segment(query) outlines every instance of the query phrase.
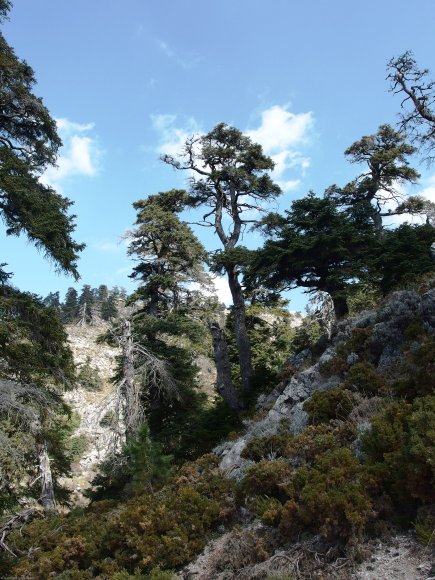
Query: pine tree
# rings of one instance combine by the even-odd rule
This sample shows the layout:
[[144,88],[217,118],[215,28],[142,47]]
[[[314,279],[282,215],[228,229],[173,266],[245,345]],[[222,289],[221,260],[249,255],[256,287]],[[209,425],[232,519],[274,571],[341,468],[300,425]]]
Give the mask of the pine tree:
[[285,212],[285,217],[277,214],[270,214],[263,219],[260,225],[265,235],[269,238],[253,259],[248,277],[250,286],[263,285],[267,288],[280,290],[298,287],[308,288],[308,291],[326,291],[332,298],[336,317],[341,318],[348,313],[347,296],[347,285],[355,282],[366,274],[368,266],[367,261],[375,242],[374,231],[370,221],[371,214],[363,211],[358,207],[343,212],[331,197],[318,198],[312,192],[304,198],[294,201],[290,211]]
[[[389,125],[381,125],[377,133],[363,137],[348,148],[345,152],[351,163],[366,165],[366,171],[343,188],[333,185],[327,191],[327,195],[344,205],[362,205],[370,215],[378,235],[383,234],[383,217],[398,215],[403,213],[418,214],[424,212],[424,200],[416,196],[409,197],[406,201],[398,189],[399,184],[415,183],[420,176],[416,170],[409,166],[408,157],[417,150],[405,142],[405,135],[396,131]],[[385,208],[388,203],[391,207]]]
[[62,318],[65,323],[70,323],[76,320],[78,313],[78,293],[76,289],[70,286],[67,291],[65,296],[65,300],[62,306]]
[[85,324],[91,324],[94,319],[94,315],[95,293],[92,289],[90,285],[84,285],[82,289],[81,293],[78,299],[78,324],[84,325]]
[[260,145],[254,143],[237,129],[221,123],[206,135],[197,137],[193,136],[186,141],[181,158],[168,155],[163,156],[162,160],[178,170],[188,170],[193,174],[191,178],[190,205],[194,207],[204,206],[208,208],[201,225],[213,227],[224,249],[225,257],[223,261],[233,301],[236,337],[238,348],[241,379],[245,393],[250,392],[252,370],[250,346],[246,323],[245,300],[239,278],[240,274],[240,265],[235,259],[234,251],[247,224],[254,220],[247,218],[245,214],[248,210],[262,211],[264,203],[277,197],[281,192],[279,187],[273,183],[268,173],[274,166],[272,159],[264,154]]
[[[19,59],[0,32],[0,74],[1,78],[0,93],[0,216],[6,226],[6,234],[18,236],[24,233],[33,244],[52,260],[58,269],[78,277],[77,266],[78,253],[85,246],[77,243],[70,237],[75,228],[74,217],[67,214],[72,202],[41,182],[40,177],[47,167],[55,166],[59,148],[62,143],[57,133],[56,124],[41,100],[33,94],[32,90],[36,81],[32,70],[26,62]],[[6,17],[11,3],[1,0],[0,21]]]

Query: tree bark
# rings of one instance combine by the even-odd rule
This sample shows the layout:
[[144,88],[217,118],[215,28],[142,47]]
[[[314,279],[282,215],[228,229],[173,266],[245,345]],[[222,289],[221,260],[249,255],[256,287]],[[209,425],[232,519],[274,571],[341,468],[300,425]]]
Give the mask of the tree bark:
[[336,319],[339,320],[341,319],[349,313],[349,310],[346,298],[340,294],[334,294],[330,293],[331,298],[333,302],[334,311]]
[[214,356],[217,370],[217,390],[222,397],[229,408],[238,413],[242,406],[241,405],[239,396],[233,384],[231,374],[231,366],[229,360],[227,343],[223,331],[218,322],[210,322],[209,325],[213,341]]
[[141,407],[139,397],[139,393],[134,378],[134,361],[133,342],[130,321],[124,319],[123,323],[122,346],[123,382],[122,390],[124,397],[124,414],[125,434],[127,438],[135,434],[141,422]]
[[42,442],[38,444],[38,449],[39,467],[41,482],[41,495],[40,499],[46,516],[52,516],[57,514],[57,508],[55,498],[53,482],[49,459],[46,442],[44,439]]
[[252,369],[250,340],[247,332],[245,304],[241,285],[238,280],[238,276],[235,265],[226,268],[231,293],[233,301],[234,311],[235,332],[238,351],[242,385],[243,392],[246,394],[250,392],[251,387]]

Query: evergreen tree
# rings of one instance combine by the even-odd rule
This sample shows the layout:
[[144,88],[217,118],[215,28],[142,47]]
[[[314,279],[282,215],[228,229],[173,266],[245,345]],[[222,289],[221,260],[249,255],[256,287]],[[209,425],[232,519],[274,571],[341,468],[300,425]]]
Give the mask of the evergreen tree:
[[[55,166],[59,148],[62,143],[57,133],[56,124],[41,100],[31,92],[35,83],[33,71],[27,63],[19,59],[0,32],[0,103],[0,216],[6,226],[6,235],[17,235],[25,233],[28,239],[49,258],[53,261],[59,270],[70,273],[78,279],[77,264],[78,253],[85,245],[75,243],[71,236],[75,228],[74,217],[66,214],[73,202],[55,192],[52,188],[41,183],[40,178],[47,167]],[[0,21],[6,17],[11,3],[2,0],[0,14]]]
[[62,318],[66,324],[75,321],[78,314],[78,293],[76,289],[70,286],[67,291],[65,296],[65,300],[62,306]]
[[[8,286],[0,286],[0,350],[1,354],[0,377],[0,438],[2,442],[2,450],[0,454],[0,467],[2,474],[2,481],[0,485],[0,510],[9,507],[26,495],[32,495],[36,498],[40,498],[46,512],[51,514],[56,508],[54,491],[57,486],[57,476],[68,471],[68,462],[65,456],[61,432],[66,408],[60,393],[74,381],[74,369],[72,355],[67,345],[65,332],[55,309],[45,307],[40,299],[33,295],[21,292]],[[53,460],[50,466],[49,455]],[[22,486],[27,483],[28,489]]]
[[415,280],[421,275],[435,270],[435,265],[430,250],[431,246],[435,241],[435,228],[428,224],[417,226],[404,224],[394,230],[386,232],[381,241],[380,248],[375,263],[376,269],[379,274],[381,291],[385,294],[392,290],[400,288],[407,284],[415,284]]
[[311,193],[304,198],[294,201],[290,211],[286,211],[284,216],[270,214],[263,219],[259,226],[269,238],[254,257],[247,277],[250,287],[259,286],[279,290],[303,287],[311,291],[326,291],[332,298],[336,317],[341,318],[348,313],[347,296],[347,285],[366,275],[368,267],[367,260],[374,243],[373,228],[370,223],[369,215],[358,207],[343,212],[330,197],[319,198]]
[[61,309],[60,295],[59,291],[57,291],[53,293],[49,293],[44,299],[43,302],[45,306],[54,308],[58,311],[62,310]]
[[95,293],[92,289],[90,285],[84,285],[82,289],[81,293],[78,299],[78,320],[79,324],[90,324],[94,319],[94,313]]
[[419,69],[411,51],[407,51],[396,58],[390,60],[388,64],[389,73],[387,78],[390,79],[390,91],[401,94],[403,98],[401,105],[402,112],[400,116],[400,130],[405,131],[410,137],[412,141],[418,143],[426,156],[426,160],[430,163],[434,161],[435,131],[435,81],[427,78],[429,73],[428,69]]
[[[133,308],[131,319],[122,321],[119,336],[122,352],[117,378],[121,387],[124,413],[123,422],[126,428],[127,437],[135,436],[143,423],[148,422],[153,437],[163,439],[165,450],[177,445],[182,435],[182,407],[184,415],[192,413],[200,402],[194,388],[196,368],[192,361],[192,350],[189,345],[198,338],[201,326],[186,314],[191,294],[187,284],[194,282],[204,282],[206,278],[202,263],[206,253],[187,225],[179,219],[178,215],[183,209],[186,192],[177,189],[151,196],[134,204],[138,212],[135,229],[129,235],[129,254],[136,257],[138,264],[134,269],[132,277],[140,282],[139,288],[128,301]],[[181,419],[174,430],[176,418]]]
[[118,309],[116,303],[116,299],[113,293],[109,293],[107,298],[101,305],[101,318],[106,321],[112,321],[118,314]]
[[[327,195],[345,205],[352,205],[359,204],[365,206],[365,210],[369,212],[377,233],[381,235],[383,231],[382,218],[405,213],[422,213],[424,209],[424,199],[414,196],[405,200],[396,187],[400,184],[415,183],[419,177],[417,171],[410,167],[407,158],[415,152],[415,148],[406,143],[404,134],[398,132],[388,125],[382,125],[376,134],[363,137],[348,148],[345,152],[351,163],[362,164],[366,165],[366,171],[343,188],[333,185],[327,191]],[[395,207],[384,208],[386,204],[395,204]]]
[[[279,187],[272,182],[268,173],[274,166],[272,159],[264,154],[260,145],[254,143],[235,128],[220,122],[211,132],[203,136],[189,138],[184,145],[182,160],[169,155],[162,156],[162,160],[178,170],[188,170],[192,172],[189,204],[194,207],[206,206],[208,209],[203,218],[203,225],[213,227],[227,255],[224,261],[226,273],[233,301],[235,328],[243,390],[248,393],[251,387],[252,366],[251,361],[251,351],[246,324],[245,302],[242,287],[239,280],[240,264],[235,260],[233,251],[239,242],[245,227],[253,219],[247,219],[245,212],[253,209],[261,211],[264,202],[276,198],[281,192]],[[230,220],[226,228],[226,217]]]

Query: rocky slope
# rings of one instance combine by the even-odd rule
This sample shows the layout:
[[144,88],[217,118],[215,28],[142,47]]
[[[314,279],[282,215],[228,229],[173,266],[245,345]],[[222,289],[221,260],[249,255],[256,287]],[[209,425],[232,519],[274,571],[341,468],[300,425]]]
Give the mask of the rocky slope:
[[117,355],[119,355],[119,349],[105,344],[97,344],[96,339],[107,330],[107,324],[102,321],[95,325],[69,325],[67,329],[69,343],[71,347],[76,365],[80,368],[89,361],[89,365],[98,372],[101,382],[101,387],[97,390],[89,390],[80,386],[72,391],[66,394],[65,398],[79,418],[80,423],[73,436],[83,438],[85,450],[72,466],[72,477],[62,481],[72,492],[72,500],[77,506],[87,503],[83,496],[83,490],[90,488],[90,483],[96,474],[96,465],[104,460],[113,445],[114,434],[112,429],[101,424],[102,418],[113,410],[115,403],[114,386],[110,379],[114,373]]

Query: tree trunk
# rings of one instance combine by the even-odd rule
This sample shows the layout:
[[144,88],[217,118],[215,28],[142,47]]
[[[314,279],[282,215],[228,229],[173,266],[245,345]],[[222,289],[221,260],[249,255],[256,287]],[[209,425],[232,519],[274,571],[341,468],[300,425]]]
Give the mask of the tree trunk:
[[378,211],[374,210],[372,213],[372,217],[377,237],[381,237],[383,233],[383,230],[382,217]]
[[337,320],[341,319],[349,313],[349,310],[346,298],[341,294],[330,294],[331,298],[333,302],[335,316]]
[[44,439],[42,442],[38,444],[38,451],[39,467],[41,482],[41,503],[43,507],[45,515],[50,516],[57,514],[57,510],[54,492],[54,488],[46,442]]
[[124,414],[125,434],[127,438],[135,434],[140,425],[142,417],[139,393],[134,378],[134,364],[133,341],[131,333],[131,328],[130,321],[124,319],[123,323],[122,346],[123,382],[122,393],[124,396]]
[[230,290],[232,295],[234,310],[235,333],[238,350],[242,385],[243,392],[246,394],[250,392],[251,386],[252,369],[251,356],[251,349],[250,342],[247,331],[245,304],[242,289],[238,280],[238,276],[235,266],[230,266],[226,268]]
[[222,397],[229,408],[236,412],[240,410],[241,406],[239,396],[233,384],[231,376],[231,366],[229,361],[227,343],[223,332],[218,322],[210,322],[209,325],[213,341],[214,356],[217,372],[217,390]]

